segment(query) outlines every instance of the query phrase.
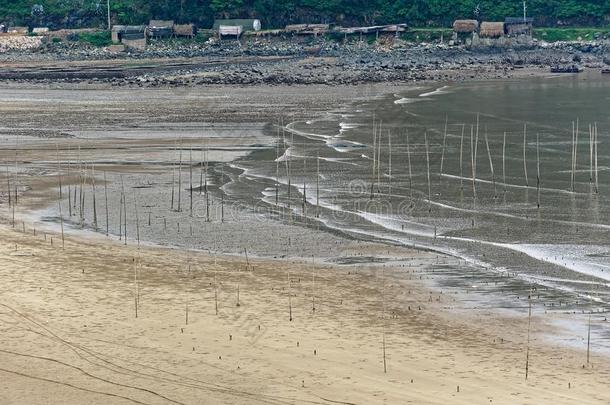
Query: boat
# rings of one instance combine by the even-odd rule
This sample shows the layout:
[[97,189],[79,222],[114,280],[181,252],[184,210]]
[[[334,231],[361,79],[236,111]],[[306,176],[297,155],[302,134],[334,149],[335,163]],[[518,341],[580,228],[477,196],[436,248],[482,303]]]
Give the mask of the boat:
[[610,68],[605,68],[601,70],[601,73],[604,74],[610,74]]
[[555,66],[551,67],[551,73],[580,73],[584,71],[585,70],[581,67],[577,65],[557,65],[559,66]]

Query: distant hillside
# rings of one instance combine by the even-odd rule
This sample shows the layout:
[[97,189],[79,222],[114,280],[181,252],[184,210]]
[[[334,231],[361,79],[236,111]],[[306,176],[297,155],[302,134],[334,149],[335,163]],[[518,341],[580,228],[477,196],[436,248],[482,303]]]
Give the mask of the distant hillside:
[[[181,22],[194,22],[203,27],[210,27],[215,17],[255,17],[262,20],[264,27],[280,27],[287,23],[308,22],[333,22],[345,25],[367,25],[397,22],[406,22],[413,26],[449,26],[455,18],[476,18],[488,20],[502,20],[506,16],[523,16],[523,2],[518,0],[217,0],[110,0],[112,24],[135,24],[144,23],[151,19],[171,19]],[[6,0],[0,2],[0,22],[15,25],[46,26],[55,28],[102,27],[106,25],[106,0]],[[564,25],[608,25],[610,21],[610,0],[528,0],[527,4],[528,16],[535,17],[537,25],[551,26]]]

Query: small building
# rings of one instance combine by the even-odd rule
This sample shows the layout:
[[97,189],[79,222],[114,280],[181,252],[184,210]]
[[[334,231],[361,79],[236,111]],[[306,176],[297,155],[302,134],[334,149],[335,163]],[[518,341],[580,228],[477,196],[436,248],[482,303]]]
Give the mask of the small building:
[[126,46],[126,47],[141,50],[145,50],[147,39],[147,26],[142,25],[140,26],[136,26],[116,25],[112,27],[111,34],[111,38],[114,43],[120,43]]
[[510,36],[523,35],[531,36],[533,31],[533,18],[513,17],[506,17],[504,23],[505,34]]
[[148,27],[148,36],[156,38],[165,38],[173,36],[174,32],[174,26],[175,24],[173,20],[150,20]]
[[197,33],[196,26],[193,24],[178,24],[174,25],[174,35],[176,36],[193,38]]
[[479,29],[479,36],[482,38],[499,38],[504,36],[504,22],[482,22]]
[[10,27],[7,29],[7,33],[11,35],[28,35],[29,31],[29,29],[28,27],[20,26],[12,26],[14,27]]
[[226,27],[242,27],[240,32],[253,31],[260,31],[262,27],[260,20],[256,19],[218,19],[214,21],[213,30],[219,31],[221,26]]
[[32,29],[32,32],[33,34],[42,35],[48,34],[50,30],[49,29],[48,27],[36,27]]
[[456,20],[453,25],[453,29],[455,33],[460,34],[470,34],[474,33],[478,30],[479,26],[479,22],[476,20],[471,20],[465,19],[467,20]]
[[220,25],[218,28],[218,33],[221,40],[223,36],[233,36],[239,38],[243,32],[243,29],[241,25],[234,26],[230,26]]

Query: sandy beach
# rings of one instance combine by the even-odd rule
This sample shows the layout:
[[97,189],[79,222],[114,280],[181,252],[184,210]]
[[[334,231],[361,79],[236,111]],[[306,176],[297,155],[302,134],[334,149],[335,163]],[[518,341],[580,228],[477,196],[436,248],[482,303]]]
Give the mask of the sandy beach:
[[[85,88],[86,98],[76,99],[62,86],[48,92],[47,104],[37,103],[35,86],[16,89],[0,107],[4,118],[1,185],[10,180],[20,193],[14,221],[4,185],[1,192],[0,263],[0,404],[247,404],[258,403],[283,404],[608,404],[609,355],[593,350],[587,362],[586,330],[577,347],[550,339],[562,315],[549,313],[532,295],[533,311],[528,321],[528,297],[511,298],[516,310],[504,311],[471,304],[467,291],[444,290],[431,283],[440,270],[457,266],[460,259],[431,252],[350,237],[347,232],[329,232],[310,221],[294,219],[269,220],[278,212],[259,212],[227,200],[226,223],[219,220],[221,169],[223,176],[233,176],[228,163],[273,144],[274,122],[285,116],[305,118],[337,107],[343,101],[398,91],[397,86],[338,87],[328,94],[324,87],[212,88],[205,93],[158,90],[144,100],[127,91]],[[172,210],[169,203],[178,136],[183,142],[184,163],[192,146],[202,148],[198,133],[206,133],[206,147],[212,149],[210,183],[214,215],[209,223],[204,214],[205,197],[195,194],[195,216],[188,211],[189,194],[183,191],[182,209]],[[81,228],[78,211],[68,214],[67,187],[75,193],[80,184],[87,192]],[[118,217],[122,180],[128,185],[128,242],[122,237]],[[58,162],[63,162],[62,201],[65,231],[63,244],[57,216]],[[93,163],[98,190],[98,232],[93,232],[90,194]],[[110,203],[104,204],[102,171],[107,172]],[[135,189],[142,207],[138,225],[134,217]],[[109,236],[105,236],[103,213],[107,205],[110,213]],[[241,130],[238,141],[226,135]],[[186,162],[182,179],[189,180]],[[502,274],[489,276],[498,283]],[[196,185],[202,167],[196,167]]]

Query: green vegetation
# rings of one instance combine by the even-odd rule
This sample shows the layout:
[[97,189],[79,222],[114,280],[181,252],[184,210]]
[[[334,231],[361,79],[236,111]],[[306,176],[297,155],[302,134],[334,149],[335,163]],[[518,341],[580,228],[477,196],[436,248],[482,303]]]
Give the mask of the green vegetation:
[[565,41],[574,41],[579,39],[584,40],[591,40],[605,38],[610,38],[610,27],[605,27],[603,28],[538,28],[534,29],[534,37],[548,42]]
[[[152,19],[170,19],[180,22],[192,22],[203,28],[209,28],[216,17],[260,18],[266,28],[281,27],[288,23],[321,23],[330,22],[346,26],[406,22],[412,26],[423,27],[450,27],[454,19],[461,18],[474,18],[490,21],[501,21],[507,16],[521,16],[523,12],[521,0],[110,0],[112,22],[118,24],[143,24]],[[16,25],[45,26],[52,28],[106,27],[106,2],[89,0],[10,0],[0,2],[0,22]],[[610,18],[610,0],[527,0],[528,15],[536,18],[536,26],[607,26]]]
[[110,32],[106,31],[90,33],[79,33],[75,39],[81,42],[85,42],[93,46],[98,47],[103,47],[111,45],[112,43]]

